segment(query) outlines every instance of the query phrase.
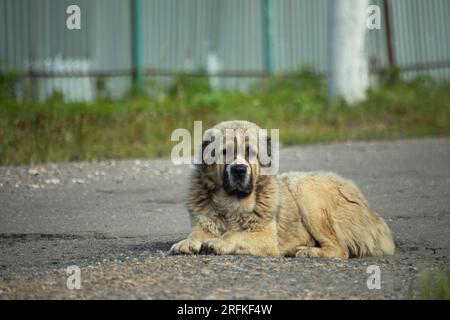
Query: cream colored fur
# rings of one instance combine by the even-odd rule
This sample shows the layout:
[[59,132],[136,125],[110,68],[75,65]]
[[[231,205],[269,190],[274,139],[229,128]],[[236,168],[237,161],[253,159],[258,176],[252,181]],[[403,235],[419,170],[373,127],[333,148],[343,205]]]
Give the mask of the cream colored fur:
[[[223,187],[223,175],[224,165],[198,165],[192,173],[187,205],[192,221],[192,232],[188,238],[174,245],[169,252],[176,254],[191,254],[202,253],[225,254],[244,254],[279,257],[278,256],[336,258],[346,259],[352,257],[391,255],[396,251],[391,232],[381,217],[371,210],[366,200],[355,184],[333,173],[315,172],[311,173],[297,172],[285,173],[278,176],[259,175],[259,164],[250,164],[253,178],[253,191],[249,196],[242,198],[227,194]],[[259,128],[255,124],[245,121],[226,121],[215,126],[218,130]]]

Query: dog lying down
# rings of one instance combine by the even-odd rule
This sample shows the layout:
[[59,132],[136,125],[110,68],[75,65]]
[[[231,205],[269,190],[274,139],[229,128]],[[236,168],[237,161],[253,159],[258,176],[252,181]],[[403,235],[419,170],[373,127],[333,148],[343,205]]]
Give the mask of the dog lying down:
[[[208,164],[204,163],[195,166],[191,175],[187,204],[192,226],[192,231],[188,238],[173,245],[169,252],[173,254],[194,254],[201,253],[222,255],[227,254],[242,254],[277,257],[340,258],[389,255],[394,253],[395,247],[391,232],[384,220],[373,211],[360,191],[352,182],[332,173],[314,173],[294,172],[277,175],[261,175],[262,164],[259,160],[258,144],[244,137],[245,156],[235,151],[231,160]],[[222,143],[224,156],[232,148],[239,144],[236,139],[225,139],[227,132],[236,132],[236,138],[244,130],[259,130],[258,125],[245,121],[226,121],[216,125],[214,129],[224,134]],[[255,153],[257,161],[249,161],[249,154]],[[265,137],[267,149],[270,150],[270,138]],[[203,150],[213,141],[204,140]]]

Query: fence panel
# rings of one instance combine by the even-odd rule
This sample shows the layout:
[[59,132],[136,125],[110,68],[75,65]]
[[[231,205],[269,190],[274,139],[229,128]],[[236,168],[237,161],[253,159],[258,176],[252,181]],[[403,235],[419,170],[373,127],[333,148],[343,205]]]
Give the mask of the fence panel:
[[[162,77],[167,80],[176,73],[216,72],[220,76],[214,79],[213,84],[224,88],[239,87],[244,88],[256,78],[271,73],[292,73],[306,67],[321,73],[327,73],[328,15],[329,0],[226,0],[0,0],[0,70],[18,72],[27,77],[32,86],[34,95],[41,100],[48,98],[54,91],[61,91],[70,100],[94,100],[98,93],[97,88],[103,83],[113,98],[122,96],[131,85],[133,47],[132,36],[131,1],[142,1],[142,45],[143,73],[146,77]],[[379,5],[382,15],[382,29],[367,31],[367,54],[372,71],[386,70],[392,62],[404,70],[403,77],[410,78],[420,75],[429,75],[438,80],[450,81],[450,0],[372,0],[371,4]],[[66,9],[71,3],[81,7],[82,30],[67,30],[66,25]],[[391,32],[387,34],[386,3],[388,4]],[[388,46],[388,34],[392,40],[392,47]],[[389,58],[389,48],[393,49],[391,62]]]

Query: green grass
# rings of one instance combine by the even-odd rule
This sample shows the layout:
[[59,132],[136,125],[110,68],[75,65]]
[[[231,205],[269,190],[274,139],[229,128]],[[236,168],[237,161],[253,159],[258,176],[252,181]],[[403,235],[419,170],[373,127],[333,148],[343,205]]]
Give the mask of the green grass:
[[422,287],[422,298],[429,300],[450,300],[450,269],[445,270],[435,271],[431,272],[431,271],[426,274],[423,280]]
[[[131,94],[119,101],[101,100],[95,103],[65,103],[59,94],[45,103],[15,102],[8,93],[10,81],[0,75],[0,164],[5,165],[86,160],[137,158],[150,158],[168,156],[175,143],[170,141],[171,132],[177,128],[193,129],[193,120],[203,120],[203,129],[220,121],[230,119],[243,119],[255,122],[265,128],[279,128],[281,141],[284,145],[351,140],[387,139],[450,135],[450,84],[438,84],[426,79],[404,82],[396,80],[387,81],[376,90],[368,91],[368,100],[351,108],[342,101],[327,103],[325,80],[309,72],[302,72],[296,77],[282,77],[263,80],[245,93],[237,91],[215,91],[210,89],[206,80],[202,78],[179,77],[171,88],[165,92],[165,98],[159,99]],[[149,90],[161,94],[161,85],[148,84]]]

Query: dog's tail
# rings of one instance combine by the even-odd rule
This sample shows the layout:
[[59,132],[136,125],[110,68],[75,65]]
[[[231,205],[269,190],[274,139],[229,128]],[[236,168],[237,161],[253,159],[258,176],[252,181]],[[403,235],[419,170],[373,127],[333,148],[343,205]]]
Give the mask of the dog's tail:
[[382,218],[370,208],[367,201],[357,187],[352,184],[344,183],[339,189],[339,193],[342,201],[338,207],[338,211],[333,217],[336,235],[339,241],[348,248],[351,256],[370,256],[393,255],[395,251],[395,244],[390,229]]

